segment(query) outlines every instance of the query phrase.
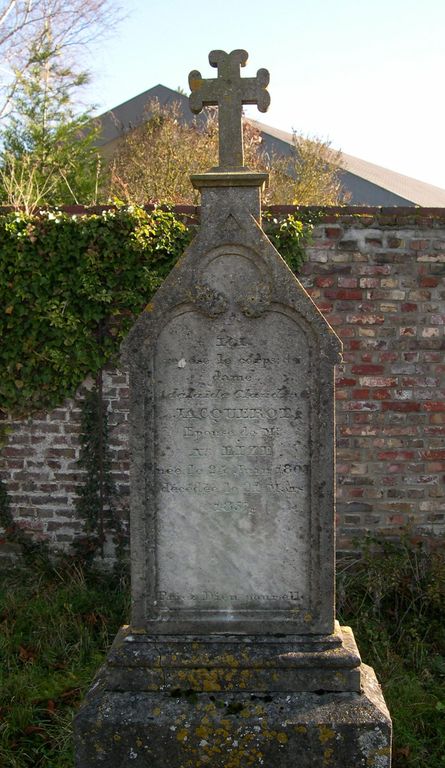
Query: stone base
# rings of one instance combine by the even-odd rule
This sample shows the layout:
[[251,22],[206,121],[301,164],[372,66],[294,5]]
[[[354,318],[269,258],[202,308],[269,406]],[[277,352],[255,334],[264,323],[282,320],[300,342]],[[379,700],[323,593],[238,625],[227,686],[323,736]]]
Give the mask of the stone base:
[[104,666],[99,672],[75,720],[76,768],[124,768],[128,766],[134,768],[254,768],[389,768],[391,764],[391,721],[373,670],[361,664],[351,631],[338,626],[335,634],[324,638],[256,638],[254,643],[247,638],[215,637],[203,640],[155,638],[123,628],[118,634]]
[[124,626],[118,633],[109,652],[103,674],[104,686],[110,691],[183,691],[192,690],[196,692],[247,691],[252,693],[290,691],[340,691],[360,691],[360,657],[351,629],[336,624],[335,632],[329,635],[235,636],[231,635],[189,636],[156,636]]
[[224,693],[214,694],[187,692],[179,697],[170,693],[105,691],[98,678],[76,718],[76,768],[186,768],[252,768],[262,766],[269,768],[391,768],[391,722],[378,684],[372,669],[362,665],[363,693],[282,693],[259,695],[244,693]]

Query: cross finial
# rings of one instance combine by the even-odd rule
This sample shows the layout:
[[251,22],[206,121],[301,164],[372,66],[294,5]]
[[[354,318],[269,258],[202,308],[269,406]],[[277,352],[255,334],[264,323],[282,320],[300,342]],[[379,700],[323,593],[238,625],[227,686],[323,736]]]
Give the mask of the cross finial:
[[203,79],[199,71],[193,70],[189,75],[189,84],[192,92],[189,98],[190,110],[197,115],[204,106],[218,106],[219,136],[219,168],[224,169],[238,169],[243,167],[242,106],[246,104],[256,104],[260,112],[266,112],[270,102],[270,96],[266,89],[269,82],[269,72],[265,69],[259,69],[255,78],[240,78],[240,67],[245,67],[249,54],[244,50],[238,49],[228,54],[221,50],[210,51],[209,63],[218,69],[218,78]]

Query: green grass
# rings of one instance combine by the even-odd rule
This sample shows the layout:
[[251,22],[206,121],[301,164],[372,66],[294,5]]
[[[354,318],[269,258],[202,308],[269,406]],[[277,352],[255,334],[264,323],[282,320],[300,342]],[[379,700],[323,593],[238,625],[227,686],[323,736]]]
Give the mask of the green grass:
[[[101,662],[119,626],[128,620],[128,582],[126,578],[84,570],[70,561],[51,567],[44,561],[33,565],[8,567],[0,575],[0,768],[72,768],[74,761],[71,736],[73,715]],[[350,565],[343,563],[339,569],[338,587],[339,619],[352,626],[364,661],[373,666],[382,685],[394,724],[394,768],[445,768],[445,548],[432,552],[411,543],[377,545],[371,541],[365,545],[363,560]]]
[[0,573],[0,768],[72,768],[74,761],[71,738],[73,714],[104,656],[105,652],[118,628],[128,617],[128,584],[122,584],[116,577],[85,572],[77,566],[66,562],[53,569],[47,565],[33,567],[16,567]]
[[393,768],[445,768],[445,547],[431,551],[406,539],[397,544],[374,542],[370,539],[365,545],[363,559],[351,568],[339,568],[338,587],[338,611],[340,620],[353,628],[363,661],[374,667],[393,720],[394,731]]

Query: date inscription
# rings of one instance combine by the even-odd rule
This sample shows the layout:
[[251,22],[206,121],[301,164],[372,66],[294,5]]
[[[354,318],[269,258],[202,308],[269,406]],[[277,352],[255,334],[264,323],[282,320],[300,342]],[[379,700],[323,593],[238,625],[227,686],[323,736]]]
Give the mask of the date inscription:
[[294,609],[307,601],[310,485],[310,396],[311,360],[308,339],[293,319],[283,313],[268,311],[253,320],[241,315],[209,319],[192,311],[174,318],[159,336],[155,361],[155,465],[151,468],[156,494],[158,573],[158,598],[161,605],[226,610],[229,604],[253,611],[276,605]]

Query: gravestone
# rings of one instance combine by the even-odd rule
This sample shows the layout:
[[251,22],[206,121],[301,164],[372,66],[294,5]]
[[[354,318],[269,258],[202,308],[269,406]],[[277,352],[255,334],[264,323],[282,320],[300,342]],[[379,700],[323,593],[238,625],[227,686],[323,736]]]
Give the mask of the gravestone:
[[261,230],[260,194],[267,177],[243,167],[241,105],[256,103],[263,112],[269,104],[267,70],[259,70],[255,78],[240,78],[248,53],[213,51],[208,58],[219,74],[207,81],[196,70],[190,74],[191,108],[197,113],[206,105],[218,105],[221,137],[219,167],[191,178],[202,197],[200,232],[135,324],[124,344],[124,357],[130,368],[132,624],[121,629],[76,719],[76,765],[81,768],[105,765],[164,768],[276,766],[310,768],[387,768],[390,764],[391,722],[372,668],[362,665],[351,629],[338,626],[334,613],[334,368],[341,355],[341,342]]

